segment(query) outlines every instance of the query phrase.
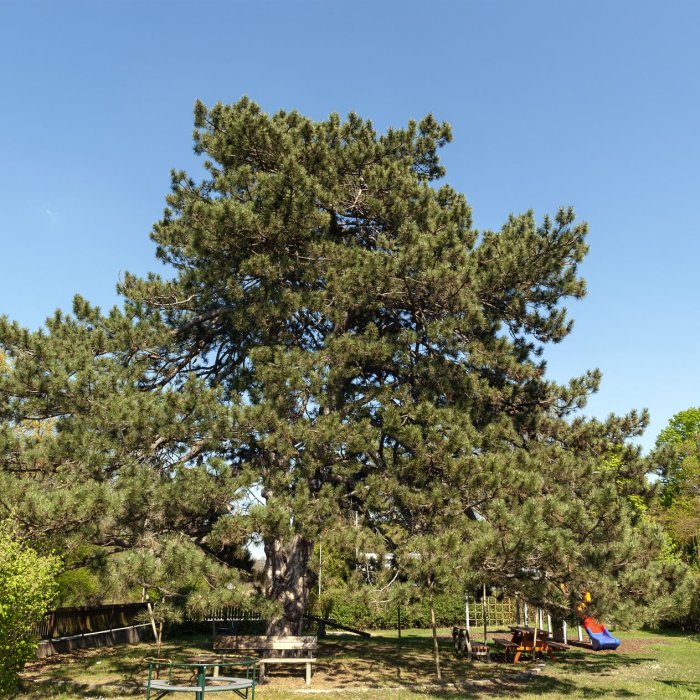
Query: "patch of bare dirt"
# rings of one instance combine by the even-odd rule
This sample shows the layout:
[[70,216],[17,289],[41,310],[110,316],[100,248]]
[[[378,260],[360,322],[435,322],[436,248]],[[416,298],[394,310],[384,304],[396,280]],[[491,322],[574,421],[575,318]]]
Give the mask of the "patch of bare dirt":
[[589,643],[583,643],[575,641],[569,643],[573,648],[597,654],[620,654],[645,652],[649,647],[669,644],[668,640],[661,638],[651,638],[647,639],[625,639],[616,650],[608,650],[594,651],[592,647]]

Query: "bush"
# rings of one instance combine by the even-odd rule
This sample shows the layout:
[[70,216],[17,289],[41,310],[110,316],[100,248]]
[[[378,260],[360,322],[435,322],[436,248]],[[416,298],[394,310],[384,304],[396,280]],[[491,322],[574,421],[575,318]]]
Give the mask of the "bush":
[[700,632],[700,568],[690,568],[682,586],[679,587],[666,603],[665,608],[661,615],[660,627],[675,628],[690,632]]
[[99,605],[103,602],[104,588],[103,583],[97,575],[86,568],[81,568],[64,571],[57,577],[57,594],[56,607],[74,607]]
[[[346,589],[325,592],[321,603],[316,602],[312,610],[314,614],[332,619],[340,624],[365,630],[370,629],[392,629],[397,627],[397,603],[376,604],[372,602],[367,593],[363,591],[352,593]],[[452,594],[435,595],[434,604],[437,625],[442,627],[457,624],[463,624],[465,611],[464,595]],[[430,628],[430,613],[429,604],[427,599],[413,602],[401,606],[401,628]]]
[[8,535],[0,532],[0,696],[10,694],[17,686],[19,672],[35,653],[38,642],[33,626],[39,622],[55,598],[56,592],[56,578],[59,568],[59,560],[51,556],[43,556],[14,540]]

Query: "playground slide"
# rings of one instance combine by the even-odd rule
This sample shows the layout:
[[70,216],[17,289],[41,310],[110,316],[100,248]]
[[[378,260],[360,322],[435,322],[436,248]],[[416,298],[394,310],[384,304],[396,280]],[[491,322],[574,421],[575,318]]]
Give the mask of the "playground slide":
[[583,620],[583,625],[591,640],[592,646],[595,651],[610,649],[616,649],[621,643],[619,639],[611,635],[606,627],[594,618],[586,617]]

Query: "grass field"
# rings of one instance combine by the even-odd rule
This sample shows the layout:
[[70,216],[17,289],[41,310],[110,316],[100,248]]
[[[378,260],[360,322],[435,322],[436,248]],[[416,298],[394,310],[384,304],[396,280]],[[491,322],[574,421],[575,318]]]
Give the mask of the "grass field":
[[[650,696],[657,698],[700,698],[700,634],[633,632],[619,634],[624,643],[619,651],[598,653],[576,648],[562,654],[557,662],[517,664],[470,662],[453,656],[448,630],[442,630],[443,684],[436,683],[429,635],[424,631],[406,631],[400,641],[392,631],[374,633],[368,642],[351,636],[334,636],[319,641],[318,662],[310,691],[304,687],[302,666],[288,669],[274,668],[267,684],[256,689],[256,698],[263,700],[288,700],[306,697],[322,700],[372,698],[393,699],[470,698],[508,696],[520,698],[600,697],[623,698]],[[142,658],[155,654],[153,644],[139,644],[59,656],[30,664],[25,671],[21,699],[53,698],[57,700],[146,697],[139,687],[145,676]],[[177,661],[208,649],[208,640],[201,637],[190,637],[167,643],[161,654]],[[210,697],[220,700],[234,700],[234,694],[218,693]],[[187,700],[193,696],[182,693],[165,696]]]

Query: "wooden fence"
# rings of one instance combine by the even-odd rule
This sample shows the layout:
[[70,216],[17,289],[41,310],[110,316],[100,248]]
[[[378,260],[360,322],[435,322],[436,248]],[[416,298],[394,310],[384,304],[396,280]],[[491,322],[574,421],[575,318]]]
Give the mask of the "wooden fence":
[[245,610],[235,607],[222,607],[209,610],[205,614],[198,616],[187,614],[186,619],[194,621],[222,622],[247,621],[261,621],[265,619],[258,611]]
[[137,621],[137,616],[147,610],[147,603],[128,603],[98,606],[59,608],[47,613],[41,622],[36,625],[35,630],[37,637],[41,640],[45,640],[89,634],[135,626],[143,621]]

